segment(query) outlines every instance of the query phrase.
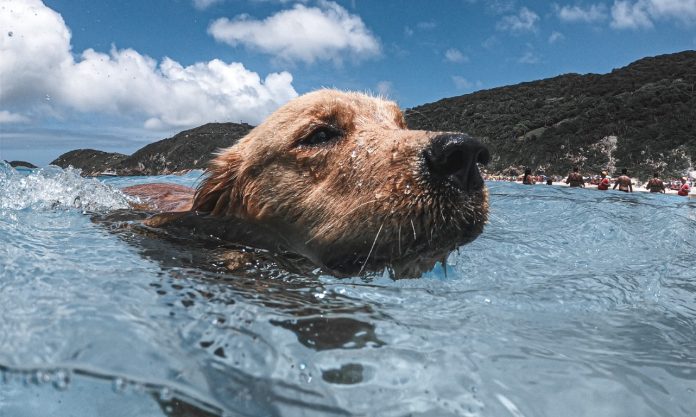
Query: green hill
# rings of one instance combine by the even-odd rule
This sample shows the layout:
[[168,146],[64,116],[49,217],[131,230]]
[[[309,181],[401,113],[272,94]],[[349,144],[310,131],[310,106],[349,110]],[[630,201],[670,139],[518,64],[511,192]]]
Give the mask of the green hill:
[[660,170],[666,176],[679,176],[696,164],[696,50],[642,59],[608,74],[568,74],[548,79],[508,86],[445,99],[406,110],[407,123],[413,129],[464,131],[483,140],[490,148],[493,159],[487,170],[500,173],[519,172],[526,166],[552,174],[565,174],[576,164],[586,173],[607,169],[612,172],[626,167],[631,174],[646,177],[654,170]]

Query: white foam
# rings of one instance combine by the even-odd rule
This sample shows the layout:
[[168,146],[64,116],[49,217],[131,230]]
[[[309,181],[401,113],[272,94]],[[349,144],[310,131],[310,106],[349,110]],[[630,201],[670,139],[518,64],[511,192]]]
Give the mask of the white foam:
[[52,209],[69,209],[73,208],[92,212],[128,208],[128,197],[118,190],[102,183],[94,178],[84,178],[80,176],[80,170],[71,168],[63,169],[56,166],[51,166],[33,171],[27,174],[17,171],[4,162],[0,160],[0,209],[20,210],[29,208],[41,210]]

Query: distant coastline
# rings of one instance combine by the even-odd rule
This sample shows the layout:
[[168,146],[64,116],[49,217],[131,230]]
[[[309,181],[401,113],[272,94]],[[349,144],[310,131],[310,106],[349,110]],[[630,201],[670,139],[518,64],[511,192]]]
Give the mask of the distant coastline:
[[106,152],[90,149],[82,149],[66,152],[50,163],[63,168],[71,166],[81,170],[84,176],[114,175],[123,176],[148,175],[160,175],[184,173],[196,169],[204,169],[216,150],[231,146],[248,133],[254,127],[244,123],[209,123],[202,126],[181,132],[172,137],[149,144],[130,155]]
[[[636,178],[647,179],[656,171],[666,178],[680,178],[696,168],[696,70],[696,50],[642,59],[608,74],[571,74],[453,97],[405,110],[407,124],[413,129],[466,132],[487,143],[493,157],[487,169],[490,174],[516,175],[528,167],[536,174],[565,175],[575,166],[580,166],[582,172],[595,174],[605,170],[611,174],[621,168],[627,168]],[[127,155],[84,149],[66,153],[50,163],[63,167],[73,166],[82,170],[83,175],[93,176],[105,173],[120,175],[152,175],[177,173],[204,168],[216,149],[231,146],[254,127],[246,124],[226,123],[210,123],[148,145],[131,155]]]
[[25,161],[13,160],[15,161],[9,161],[5,160],[5,163],[9,164],[11,167],[16,168],[26,168],[33,169],[38,168],[37,166],[29,162]]
[[606,74],[567,74],[547,79],[481,91],[466,95],[444,99],[407,110],[406,119],[411,128],[436,131],[462,131],[479,138],[489,146],[492,158],[487,170],[505,175],[517,175],[529,168],[534,173],[564,175],[577,165],[584,173],[615,172],[625,168],[636,177],[647,178],[656,170],[664,177],[679,178],[696,167],[696,51],[689,51],[644,58]]

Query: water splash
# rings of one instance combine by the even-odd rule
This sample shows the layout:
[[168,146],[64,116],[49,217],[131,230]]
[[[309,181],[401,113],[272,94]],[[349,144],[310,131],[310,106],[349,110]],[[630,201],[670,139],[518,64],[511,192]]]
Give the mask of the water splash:
[[30,208],[36,210],[71,209],[80,209],[84,211],[94,212],[128,208],[129,198],[118,190],[104,184],[93,178],[89,179],[80,176],[80,170],[71,168],[63,169],[55,166],[51,166],[33,171],[27,174],[18,172],[6,163],[0,161],[0,209],[21,210]]

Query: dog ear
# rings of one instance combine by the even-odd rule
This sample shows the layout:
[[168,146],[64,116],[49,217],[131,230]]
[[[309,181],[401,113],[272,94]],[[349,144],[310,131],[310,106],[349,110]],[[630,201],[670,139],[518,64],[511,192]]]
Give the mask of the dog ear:
[[235,203],[240,200],[237,197],[237,190],[235,186],[239,176],[239,171],[242,164],[242,159],[236,151],[227,150],[211,161],[210,165],[207,170],[207,177],[198,187],[195,194],[192,209],[194,211],[204,212],[213,215],[228,215],[232,213]]

